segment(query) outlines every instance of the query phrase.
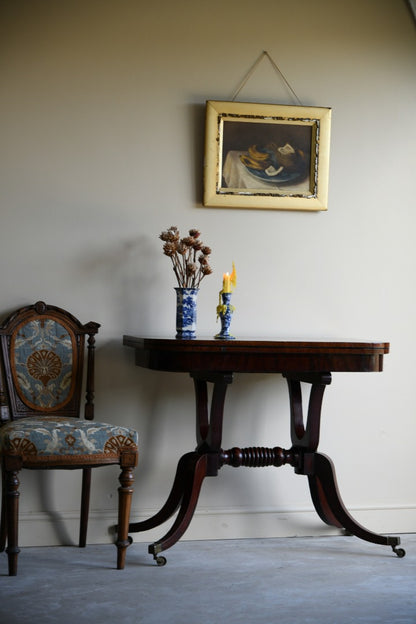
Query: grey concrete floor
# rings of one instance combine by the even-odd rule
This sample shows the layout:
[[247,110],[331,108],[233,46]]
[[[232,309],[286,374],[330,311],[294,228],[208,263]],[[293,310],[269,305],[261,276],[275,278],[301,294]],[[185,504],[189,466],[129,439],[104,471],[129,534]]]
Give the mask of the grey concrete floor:
[[104,624],[116,622],[120,624],[272,624],[416,624],[416,533],[400,536],[407,555],[400,560],[389,547],[370,544],[354,537],[292,538],[210,541],[182,541],[166,552],[167,565],[159,568],[147,552],[147,544],[135,543],[127,550],[127,566],[122,572],[115,569],[116,549],[113,545],[89,546],[83,550],[73,547],[23,548],[19,556],[18,577],[7,577],[7,559],[4,553],[0,556],[0,624]]

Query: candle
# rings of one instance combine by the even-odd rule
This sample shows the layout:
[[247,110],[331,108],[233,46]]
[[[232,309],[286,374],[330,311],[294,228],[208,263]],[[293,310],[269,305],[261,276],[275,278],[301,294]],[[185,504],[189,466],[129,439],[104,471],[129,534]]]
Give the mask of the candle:
[[226,293],[230,293],[231,291],[231,278],[228,272],[224,274],[223,275],[223,288],[222,292]]

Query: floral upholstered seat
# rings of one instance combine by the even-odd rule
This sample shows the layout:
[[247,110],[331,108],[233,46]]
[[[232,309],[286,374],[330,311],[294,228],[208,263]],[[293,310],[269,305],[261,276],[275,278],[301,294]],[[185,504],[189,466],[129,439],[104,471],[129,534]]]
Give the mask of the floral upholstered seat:
[[[129,515],[132,495],[133,472],[138,456],[138,434],[133,428],[94,421],[94,362],[95,338],[100,324],[92,322],[83,325],[66,310],[40,302],[20,309],[8,317],[0,328],[1,349],[0,390],[0,454],[2,473],[2,507],[0,533],[0,551],[5,549],[8,554],[10,575],[17,574],[17,558],[19,551],[17,539],[19,488],[18,472],[23,468],[81,468],[83,474],[79,546],[85,546],[86,542],[91,473],[91,468],[111,464],[119,464],[121,468],[119,495],[118,538],[116,542],[118,551],[117,568],[124,568],[126,547],[132,542],[128,536]],[[85,346],[87,350],[84,419],[80,418],[80,411],[84,372]]]
[[131,451],[136,452],[138,444],[138,435],[135,430],[105,423],[81,420],[76,418],[59,418],[52,416],[40,416],[10,422],[0,428],[0,452],[16,453],[24,460],[26,467],[40,465],[46,460],[57,465],[63,464],[68,465],[84,464],[89,461],[100,461],[107,463],[119,457],[121,451]]

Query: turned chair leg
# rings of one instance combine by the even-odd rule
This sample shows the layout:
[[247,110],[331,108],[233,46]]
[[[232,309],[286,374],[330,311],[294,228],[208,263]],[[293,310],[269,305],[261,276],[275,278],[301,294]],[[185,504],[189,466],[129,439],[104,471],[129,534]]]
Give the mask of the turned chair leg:
[[86,543],[88,523],[89,513],[90,496],[91,482],[91,468],[84,468],[82,472],[82,482],[81,505],[80,523],[79,540],[79,547],[85,547]]
[[13,576],[17,575],[17,561],[20,550],[18,546],[18,524],[19,502],[19,494],[18,489],[20,483],[18,477],[18,470],[6,471],[5,484],[6,488],[5,497],[5,506],[6,510],[5,514],[7,537],[8,544],[6,550],[8,555],[9,575]]
[[117,569],[124,569],[125,564],[126,552],[127,547],[132,543],[132,539],[128,535],[130,513],[132,500],[134,477],[132,467],[123,467],[122,471],[119,477],[119,481],[121,485],[118,489],[119,495],[118,526],[118,537],[116,542],[117,550]]
[[2,468],[2,488],[1,507],[0,530],[0,552],[3,552],[5,550],[7,537],[6,510],[6,497],[5,495],[6,489],[5,472]]

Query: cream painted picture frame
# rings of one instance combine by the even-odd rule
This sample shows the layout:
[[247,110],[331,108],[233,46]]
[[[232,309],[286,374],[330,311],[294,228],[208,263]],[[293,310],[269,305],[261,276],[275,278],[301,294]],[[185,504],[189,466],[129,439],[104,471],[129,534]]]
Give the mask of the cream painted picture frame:
[[328,196],[331,108],[216,101],[210,100],[206,102],[205,158],[204,169],[204,206],[213,207],[320,211],[327,210]]

